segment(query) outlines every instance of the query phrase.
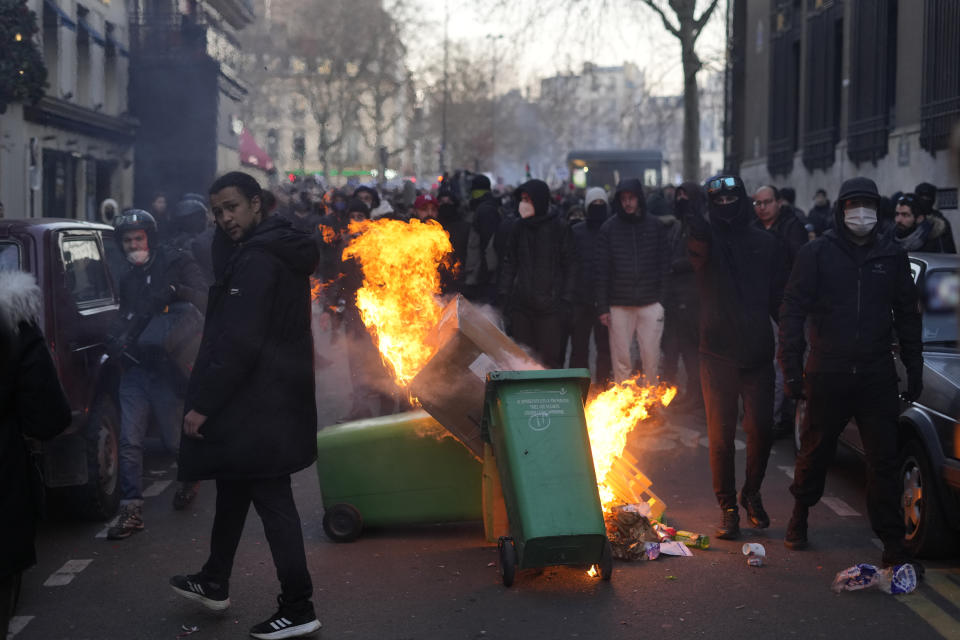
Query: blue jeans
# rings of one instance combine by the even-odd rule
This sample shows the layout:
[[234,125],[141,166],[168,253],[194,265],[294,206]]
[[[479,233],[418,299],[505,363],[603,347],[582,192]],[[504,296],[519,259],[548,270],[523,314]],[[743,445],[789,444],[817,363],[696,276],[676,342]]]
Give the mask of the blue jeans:
[[121,495],[121,504],[142,504],[143,451],[146,434],[152,417],[164,449],[174,454],[178,453],[183,414],[182,400],[178,397],[169,381],[161,373],[136,365],[124,372],[119,383],[119,397],[121,413],[121,429],[119,447],[119,475]]

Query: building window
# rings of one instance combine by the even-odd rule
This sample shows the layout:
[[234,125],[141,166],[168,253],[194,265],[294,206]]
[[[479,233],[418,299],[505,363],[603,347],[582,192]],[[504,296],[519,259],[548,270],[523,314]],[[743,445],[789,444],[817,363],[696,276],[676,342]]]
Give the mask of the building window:
[[876,161],[888,153],[888,134],[894,123],[896,88],[897,30],[897,0],[862,0],[853,4],[851,16],[850,79],[847,133],[848,156],[856,164]]
[[[90,108],[91,96],[91,57],[90,48],[91,40],[89,29],[81,27],[77,29],[77,103]],[[82,25],[89,19],[89,10],[78,3],[77,10],[78,23]]]
[[843,4],[841,0],[808,0],[806,39],[806,88],[803,146],[803,163],[808,170],[825,169],[833,165],[835,160],[835,147],[839,139],[842,97],[843,27]]
[[800,59],[800,19],[802,8],[800,0],[776,3],[772,16],[770,44],[771,53],[767,164],[770,175],[787,175],[792,171],[795,152],[798,148],[798,118]]
[[924,7],[924,50],[922,92],[920,145],[931,153],[947,148],[952,126],[960,117],[960,57],[957,53],[960,49],[960,3],[955,0],[926,0]]

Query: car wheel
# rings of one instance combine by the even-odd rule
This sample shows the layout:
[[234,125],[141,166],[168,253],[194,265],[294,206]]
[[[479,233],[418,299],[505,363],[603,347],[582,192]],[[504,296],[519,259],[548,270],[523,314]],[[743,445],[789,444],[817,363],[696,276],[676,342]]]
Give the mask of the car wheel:
[[119,448],[120,416],[114,400],[108,395],[101,395],[95,404],[85,431],[88,478],[86,485],[72,488],[67,507],[75,516],[87,519],[103,521],[110,518],[116,513],[120,500],[119,481]]
[[916,556],[937,556],[947,551],[950,547],[934,473],[926,451],[918,440],[912,439],[905,444],[901,461],[899,476],[902,490],[901,507],[905,528],[905,545],[910,553]]
[[335,542],[352,542],[360,536],[363,528],[363,522],[360,512],[352,505],[344,503],[339,503],[333,505],[325,510],[322,522],[323,529],[328,537]]

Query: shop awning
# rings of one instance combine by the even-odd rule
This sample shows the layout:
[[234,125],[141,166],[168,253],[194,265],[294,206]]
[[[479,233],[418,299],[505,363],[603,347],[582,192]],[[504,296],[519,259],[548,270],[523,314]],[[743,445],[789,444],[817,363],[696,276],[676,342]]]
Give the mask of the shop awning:
[[274,171],[275,167],[274,163],[266,151],[261,148],[256,142],[252,134],[245,127],[240,134],[239,139],[239,151],[241,164],[258,168],[268,172]]

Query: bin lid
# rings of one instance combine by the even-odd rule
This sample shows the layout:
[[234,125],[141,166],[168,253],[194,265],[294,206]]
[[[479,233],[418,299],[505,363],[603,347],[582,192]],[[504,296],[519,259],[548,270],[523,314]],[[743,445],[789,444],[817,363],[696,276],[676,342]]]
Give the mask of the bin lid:
[[494,371],[487,373],[484,404],[481,426],[482,435],[485,442],[490,442],[489,428],[490,418],[490,408],[495,400],[497,389],[502,383],[525,382],[533,382],[557,380],[573,380],[577,382],[581,392],[581,399],[584,403],[588,396],[591,377],[589,370],[585,368],[565,369],[528,370],[520,371]]

